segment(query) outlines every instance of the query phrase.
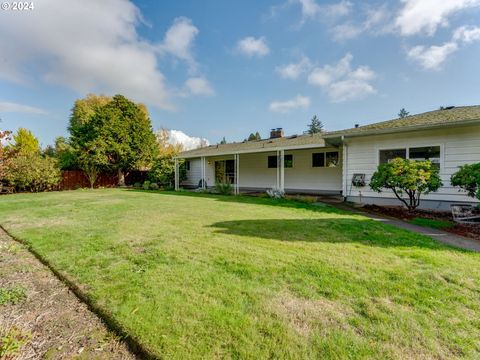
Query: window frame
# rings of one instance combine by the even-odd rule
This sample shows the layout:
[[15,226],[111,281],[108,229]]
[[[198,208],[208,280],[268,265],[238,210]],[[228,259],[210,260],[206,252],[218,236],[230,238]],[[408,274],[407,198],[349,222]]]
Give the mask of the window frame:
[[400,146],[394,146],[376,147],[376,154],[377,152],[376,161],[376,167],[380,166],[380,150],[387,150],[406,149],[406,159],[410,159],[410,148],[436,147],[440,147],[439,169],[440,173],[444,167],[444,144],[440,143],[426,143],[420,144],[416,143],[412,144]]
[[[338,150],[334,150],[332,151],[325,151],[324,163],[324,167],[327,168],[336,168],[340,166],[340,152]],[[328,166],[327,161],[327,153],[336,153],[337,157],[337,164],[333,166]]]
[[[267,155],[267,168],[270,169],[277,169],[278,167],[278,156],[276,155]],[[275,158],[275,166],[270,166],[270,160],[271,158]]]

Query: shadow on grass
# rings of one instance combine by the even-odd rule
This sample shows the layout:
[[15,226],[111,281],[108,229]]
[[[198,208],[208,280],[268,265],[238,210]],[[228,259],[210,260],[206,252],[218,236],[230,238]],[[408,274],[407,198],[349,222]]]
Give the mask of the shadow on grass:
[[205,193],[199,193],[191,191],[149,191],[138,189],[126,189],[123,191],[146,193],[151,194],[176,196],[213,199],[217,201],[232,203],[236,203],[255,204],[273,206],[291,208],[311,210],[317,212],[337,214],[344,214],[355,215],[353,213],[332,207],[327,204],[320,204],[316,205],[288,199],[277,199],[265,198],[248,195],[242,195],[236,196]]
[[209,227],[216,228],[216,233],[260,238],[285,242],[294,242],[355,243],[379,247],[404,247],[423,248],[439,250],[451,250],[464,252],[462,250],[441,244],[427,237],[380,223],[370,219],[340,218],[330,219],[273,219],[226,221],[214,223]]

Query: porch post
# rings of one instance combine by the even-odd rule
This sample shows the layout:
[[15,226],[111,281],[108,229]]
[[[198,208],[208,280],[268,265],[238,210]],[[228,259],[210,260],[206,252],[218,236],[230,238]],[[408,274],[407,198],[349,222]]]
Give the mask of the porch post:
[[205,189],[205,158],[203,157],[201,157],[201,188],[204,189]]
[[277,159],[276,176],[276,189],[280,189],[280,154],[278,149],[276,152]]
[[235,184],[234,191],[235,195],[239,195],[240,191],[240,189],[239,176],[240,176],[239,171],[240,167],[239,166],[239,154],[235,154],[234,156],[235,170]]
[[175,191],[178,191],[179,189],[179,163],[178,158],[175,158]]
[[284,149],[280,150],[280,156],[279,160],[280,170],[280,190],[283,191],[284,191]]

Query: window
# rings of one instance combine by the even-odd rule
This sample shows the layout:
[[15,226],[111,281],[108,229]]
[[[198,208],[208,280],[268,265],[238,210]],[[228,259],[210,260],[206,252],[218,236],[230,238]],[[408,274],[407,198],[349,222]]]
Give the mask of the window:
[[268,156],[268,168],[277,168],[277,157],[276,155],[274,156]]
[[287,168],[292,168],[293,166],[293,155],[284,155],[284,167]]
[[323,153],[313,153],[312,156],[312,167],[324,167],[325,165],[325,153],[321,152]]
[[422,147],[410,148],[409,151],[409,158],[413,160],[430,160],[435,167],[439,168],[440,164],[440,146],[429,146],[427,147]]
[[389,149],[385,150],[380,150],[380,155],[379,160],[380,164],[388,163],[389,162],[394,159],[399,157],[405,159],[406,157],[406,149]]
[[424,147],[415,147],[400,149],[392,149],[380,150],[379,155],[379,164],[387,163],[394,159],[398,157],[403,158],[407,158],[413,160],[417,160],[421,161],[426,160],[430,160],[435,167],[440,168],[440,146],[428,146]]
[[338,165],[339,161],[339,153],[337,152],[326,152],[326,166],[329,167],[335,167]]
[[185,168],[188,172],[190,169],[190,161],[186,160],[188,161],[185,161]]
[[[293,166],[293,155],[284,155],[284,167],[287,168],[292,168]],[[268,156],[268,168],[277,168],[277,156]]]

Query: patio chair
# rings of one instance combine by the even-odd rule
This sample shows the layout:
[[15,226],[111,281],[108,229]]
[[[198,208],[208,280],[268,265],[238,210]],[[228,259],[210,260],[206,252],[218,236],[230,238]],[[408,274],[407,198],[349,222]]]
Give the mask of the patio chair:
[[480,223],[480,213],[473,205],[463,204],[452,204],[451,206],[452,216],[454,221],[460,223]]

